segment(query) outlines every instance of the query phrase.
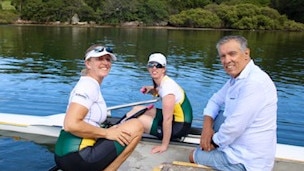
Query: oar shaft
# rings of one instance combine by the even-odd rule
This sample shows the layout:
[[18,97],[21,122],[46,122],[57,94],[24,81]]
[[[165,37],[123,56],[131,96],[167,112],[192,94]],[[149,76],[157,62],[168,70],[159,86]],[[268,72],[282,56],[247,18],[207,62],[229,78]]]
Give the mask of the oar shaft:
[[122,108],[133,106],[145,104],[158,102],[157,101],[159,100],[159,98],[155,98],[155,99],[143,101],[136,102],[125,104],[113,106],[107,108],[108,111]]

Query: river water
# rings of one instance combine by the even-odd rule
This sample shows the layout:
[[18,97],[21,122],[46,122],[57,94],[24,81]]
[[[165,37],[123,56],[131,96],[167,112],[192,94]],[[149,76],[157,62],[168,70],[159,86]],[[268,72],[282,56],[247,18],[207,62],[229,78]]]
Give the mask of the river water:
[[[250,31],[173,29],[125,28],[79,27],[35,26],[21,26],[1,25],[0,32],[0,113],[12,113],[34,115],[47,115],[64,112],[66,107],[69,93],[79,78],[80,71],[83,65],[83,57],[85,49],[93,43],[99,43],[112,47],[119,59],[114,63],[110,74],[104,81],[101,89],[108,106],[116,105],[151,99],[149,95],[144,95],[139,92],[140,86],[151,84],[151,80],[146,69],[146,61],[151,52],[163,52],[168,58],[168,75],[173,78],[184,87],[192,104],[194,112],[194,126],[202,126],[202,111],[208,99],[226,81],[228,77],[222,68],[216,53],[215,44],[222,36],[232,34],[240,34],[248,39],[251,55],[255,62],[271,76],[277,86],[279,99],[278,104],[278,143],[304,146],[304,116],[303,111],[304,101],[304,33],[288,32],[264,32]],[[0,170],[46,170],[53,165],[52,148],[43,144],[39,144],[14,137],[0,136]],[[111,112],[116,116],[122,116],[129,108]]]

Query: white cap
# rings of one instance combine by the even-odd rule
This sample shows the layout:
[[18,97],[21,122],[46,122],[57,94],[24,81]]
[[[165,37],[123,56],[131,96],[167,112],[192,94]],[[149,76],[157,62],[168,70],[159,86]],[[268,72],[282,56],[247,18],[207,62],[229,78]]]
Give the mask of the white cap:
[[147,62],[156,62],[164,66],[166,66],[167,62],[166,63],[166,58],[163,54],[159,53],[154,53],[149,56],[149,61]]
[[108,54],[109,55],[110,55],[113,61],[116,61],[117,59],[115,55],[113,53],[112,49],[108,47],[98,46],[96,47],[90,51],[85,54],[85,60],[88,60],[89,58],[96,57],[100,57]]

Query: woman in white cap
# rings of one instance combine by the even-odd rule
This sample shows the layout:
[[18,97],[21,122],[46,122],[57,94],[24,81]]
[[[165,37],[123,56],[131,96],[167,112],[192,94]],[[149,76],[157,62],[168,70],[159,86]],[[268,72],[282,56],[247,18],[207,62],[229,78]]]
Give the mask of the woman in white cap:
[[[185,92],[182,87],[177,84],[173,79],[166,75],[166,64],[167,66],[166,58],[163,54],[159,53],[154,53],[149,56],[149,60],[147,66],[149,72],[152,78],[153,86],[143,86],[140,90],[144,93],[150,93],[156,96],[160,96],[162,100],[162,109],[158,108],[154,108],[147,110],[144,114],[139,117],[139,119],[143,124],[145,129],[145,133],[148,133],[157,137],[162,140],[161,145],[153,147],[151,151],[153,153],[161,153],[167,150],[170,142],[170,140],[180,138],[187,135],[188,132],[191,127],[193,116],[192,111],[192,107],[187,97]],[[141,110],[145,106],[136,106],[126,115],[130,116],[137,111]]]
[[103,80],[109,73],[112,65],[112,61],[116,61],[116,56],[113,54],[111,49],[98,45],[92,45],[86,52],[84,61],[85,65],[85,68],[82,72],[80,79],[70,94],[69,103],[67,107],[66,114],[64,121],[64,127],[60,134],[55,147],[55,160],[57,167],[65,171],[90,171],[113,170],[117,170],[119,167],[133,151],[140,140],[144,130],[141,122],[137,119],[131,119],[119,125],[116,125],[109,128],[101,128],[100,124],[107,119],[107,109],[106,104],[100,90],[100,86]]

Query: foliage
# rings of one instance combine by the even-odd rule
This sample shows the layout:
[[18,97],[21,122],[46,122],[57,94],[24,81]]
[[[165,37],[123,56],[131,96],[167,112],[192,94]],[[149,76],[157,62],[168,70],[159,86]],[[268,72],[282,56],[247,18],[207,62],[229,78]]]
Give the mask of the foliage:
[[285,22],[284,23],[283,28],[284,30],[293,31],[303,31],[304,29],[304,24],[295,22],[296,21],[289,20]]
[[11,24],[13,23],[18,19],[19,15],[16,11],[8,10],[0,10],[0,24]]
[[38,0],[26,0],[26,3],[23,4],[21,10],[21,18],[25,20],[31,20],[37,22],[48,22],[59,21],[70,22],[70,20],[74,14],[78,14],[79,17],[80,15],[80,20],[95,20],[94,14],[93,10],[81,1],[79,0],[42,0],[44,1]]
[[4,0],[1,2],[0,0],[0,4],[1,8],[0,9],[7,10],[15,10],[15,7],[10,4],[12,2],[8,0]]
[[218,16],[210,11],[205,10],[201,8],[195,8],[197,9],[192,9],[183,11],[179,14],[174,15],[170,16],[169,23],[174,26],[200,27],[207,28],[220,28],[221,21],[220,20]]
[[[205,9],[211,11],[216,14],[221,20],[224,28],[243,29],[252,30],[282,30],[280,29],[295,30],[292,28],[288,28],[288,26],[292,26],[294,24],[284,24],[288,21],[286,17],[279,14],[277,10],[266,7],[259,7],[255,5],[251,4],[227,5],[223,4],[219,5],[212,4],[205,7]],[[300,29],[302,25],[302,30],[304,30],[303,24],[302,24],[298,24],[296,30],[301,30]]]
[[146,23],[160,22],[168,19],[169,15],[166,8],[167,6],[166,2],[163,0],[158,1],[152,0],[142,0],[142,3],[140,4],[143,4],[141,8],[142,9],[146,12],[142,12],[140,9],[139,12],[138,18],[142,21]]
[[289,18],[298,22],[300,22],[304,23],[304,1],[302,0],[271,0],[271,5],[269,6],[276,9],[282,14],[286,14],[288,17]]
[[[148,25],[166,25],[187,27],[206,28],[225,28],[238,29],[261,30],[304,30],[303,24],[287,19],[293,16],[299,20],[304,19],[303,11],[304,7],[304,1],[298,0],[289,1],[285,0],[11,0],[11,3],[20,14],[20,17],[25,20],[35,21],[40,23],[58,21],[70,23],[72,18],[76,13],[79,17],[80,21],[93,21],[99,24],[108,24],[119,25],[128,22],[142,23]],[[278,11],[268,6],[269,4],[279,10]],[[282,16],[279,12],[286,12]]]
[[177,13],[183,10],[195,8],[202,8],[207,5],[213,3],[213,1],[211,0],[167,0],[169,5],[174,9],[174,10],[173,14]]
[[269,5],[271,0],[218,0],[216,1],[218,5],[219,4],[232,5],[245,4],[253,4],[259,6],[265,6]]
[[137,0],[107,0],[103,3],[102,8],[102,12],[103,18],[106,22],[113,23],[119,23],[122,21],[131,21],[137,18],[132,14],[137,12],[137,10],[136,6],[138,5]]

